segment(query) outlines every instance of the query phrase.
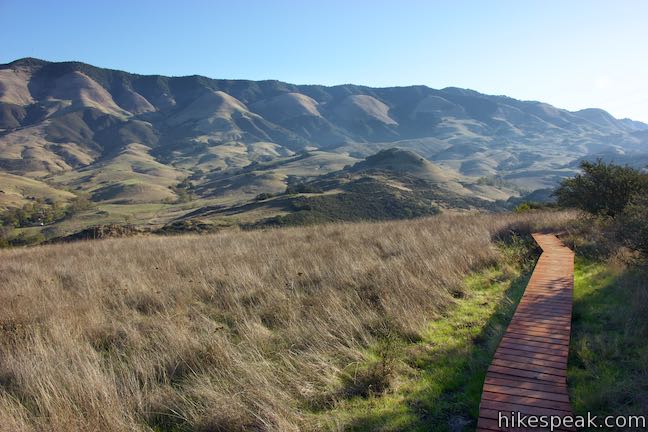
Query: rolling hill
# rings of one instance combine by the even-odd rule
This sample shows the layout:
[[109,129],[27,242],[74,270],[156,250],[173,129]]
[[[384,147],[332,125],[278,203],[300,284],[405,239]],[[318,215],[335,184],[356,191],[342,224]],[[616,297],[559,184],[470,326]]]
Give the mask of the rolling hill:
[[[284,193],[287,187],[304,184],[331,197],[344,188],[374,189],[384,197],[400,196],[399,200],[428,203],[427,213],[442,208],[491,208],[528,192],[552,188],[561,179],[576,172],[576,161],[597,156],[628,161],[644,161],[648,152],[648,124],[614,117],[599,108],[571,112],[543,103],[489,95],[458,88],[433,89],[423,86],[376,88],[353,85],[325,86],[292,84],[276,81],[219,80],[200,76],[170,77],[155,75],[145,76],[73,62],[54,63],[26,57],[0,66],[0,172],[4,191],[19,178],[51,189],[51,197],[62,200],[69,194],[88,196],[96,205],[94,211],[83,215],[83,223],[64,221],[51,228],[54,236],[91,224],[127,219],[141,224],[161,225],[199,214],[227,214],[224,224],[254,223],[293,212],[293,205]],[[280,195],[291,203],[273,206],[255,198],[261,194]],[[5,206],[18,206],[25,200],[16,196],[2,201]],[[424,189],[435,193],[420,201]]]

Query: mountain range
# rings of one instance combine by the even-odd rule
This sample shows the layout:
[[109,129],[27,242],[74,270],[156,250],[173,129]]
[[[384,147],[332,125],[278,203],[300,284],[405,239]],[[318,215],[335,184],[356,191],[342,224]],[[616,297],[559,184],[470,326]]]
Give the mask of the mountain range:
[[[97,205],[81,217],[61,222],[51,229],[60,235],[91,224],[127,220],[150,225],[163,225],[200,216],[224,224],[253,224],[293,215],[296,198],[346,202],[351,189],[371,184],[391,198],[384,205],[391,208],[394,199],[409,203],[405,215],[439,211],[445,208],[491,208],[501,206],[510,198],[555,186],[560,179],[575,174],[579,160],[598,156],[627,161],[645,161],[648,150],[648,125],[637,121],[616,118],[599,108],[572,112],[543,103],[482,94],[472,90],[456,88],[434,89],[424,86],[375,88],[353,85],[295,85],[278,81],[221,80],[198,76],[173,77],[134,74],[73,62],[54,63],[26,57],[0,66],[0,208],[20,206],[39,197],[65,201],[83,194]],[[331,212],[323,211],[325,218],[335,220]],[[284,193],[292,186],[295,193]]]

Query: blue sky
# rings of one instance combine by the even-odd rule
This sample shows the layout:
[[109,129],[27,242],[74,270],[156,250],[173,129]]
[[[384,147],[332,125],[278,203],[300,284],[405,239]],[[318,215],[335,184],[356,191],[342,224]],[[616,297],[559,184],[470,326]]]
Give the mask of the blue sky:
[[146,74],[182,75],[199,74],[217,78],[277,79],[293,83],[341,84],[348,83],[381,86],[424,84],[436,88],[451,86],[465,87],[488,93],[542,101],[573,110],[588,107],[602,107],[616,116],[648,121],[648,0],[490,1],[274,0],[182,0],[111,0],[0,0],[0,63],[28,56],[54,61],[79,60],[99,66]]

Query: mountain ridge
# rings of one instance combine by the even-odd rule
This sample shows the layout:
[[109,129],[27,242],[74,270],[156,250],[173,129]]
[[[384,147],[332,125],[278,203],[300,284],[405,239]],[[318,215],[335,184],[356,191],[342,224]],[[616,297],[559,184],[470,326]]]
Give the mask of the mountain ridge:
[[[6,130],[30,126],[53,116],[78,109],[95,108],[116,118],[132,118],[155,123],[158,129],[179,125],[160,122],[160,114],[173,116],[175,112],[200,99],[205,92],[225,94],[238,104],[258,110],[270,99],[291,94],[318,105],[319,116],[297,115],[275,118],[267,124],[266,119],[240,116],[229,124],[232,133],[216,137],[220,141],[230,138],[246,141],[274,141],[293,150],[313,144],[320,148],[337,148],[353,142],[375,142],[436,137],[445,140],[461,138],[489,140],[536,139],[538,131],[557,128],[568,140],[581,133],[587,133],[586,145],[597,145],[601,137],[596,135],[632,134],[648,127],[641,122],[620,120],[600,110],[567,111],[537,101],[520,101],[506,96],[491,96],[475,91],[453,87],[437,90],[423,85],[375,88],[355,85],[322,86],[318,85],[296,85],[274,80],[255,81],[214,79],[196,75],[177,77],[132,74],[117,70],[100,68],[80,62],[66,62],[58,63],[28,58],[1,65],[0,70],[28,68],[29,76],[22,78],[20,98],[9,100],[6,83],[0,97],[3,103],[0,126]],[[188,139],[195,142],[204,130],[199,129],[184,133]],[[620,146],[631,146],[633,137],[629,136]],[[77,90],[78,94],[65,94],[65,89]]]
[[[266,79],[258,80],[231,78],[214,78],[199,74],[183,75],[144,74],[109,68],[95,66],[85,62],[73,60],[69,60],[57,62],[31,57],[24,57],[0,65],[0,70],[10,68],[14,66],[24,66],[31,67],[35,66],[58,65],[65,67],[88,67],[99,70],[142,78],[192,79],[199,80],[203,79],[221,82],[250,83],[269,83],[304,88],[308,87],[334,89],[352,87],[359,90],[384,90],[407,89],[421,89],[445,92],[457,92],[461,94],[471,94],[475,96],[504,98],[524,103],[536,103],[554,106],[538,100],[529,100],[517,99],[507,95],[490,95],[474,89],[452,86],[436,89],[424,84],[401,85],[395,86],[371,86],[362,84],[348,83],[328,85],[312,84],[294,84],[276,79]],[[634,119],[626,118],[616,118],[601,108],[591,107],[572,111],[560,108],[558,110],[576,114],[592,110],[602,111],[616,120],[634,124],[637,129],[648,129],[648,124]]]
[[[575,174],[578,160],[599,156],[641,161],[648,152],[648,125],[630,119],[616,119],[604,110],[593,108],[571,112],[539,101],[522,101],[506,96],[495,96],[456,87],[435,89],[422,85],[376,88],[359,85],[297,85],[275,80],[254,81],[210,78],[198,75],[174,77],[135,74],[76,62],[52,62],[26,57],[0,66],[0,172],[37,180],[55,188],[89,196],[105,212],[91,220],[133,219],[150,223],[164,223],[194,211],[201,206],[262,208],[253,201],[257,195],[281,193],[294,184],[313,182],[395,147],[424,159],[427,168],[419,170],[412,163],[400,172],[382,169],[403,162],[403,153],[386,152],[391,161],[376,170],[349,170],[337,176],[343,186],[346,176],[353,177],[353,191],[367,190],[369,184],[384,193],[378,197],[388,205],[403,191],[402,181],[419,189],[407,196],[430,203],[443,201],[439,192],[433,198],[422,189],[429,186],[447,192],[450,201],[469,207],[554,187],[560,179]],[[274,215],[264,212],[239,214],[248,223]],[[25,202],[25,197],[13,197],[10,203]],[[419,215],[419,207],[405,207]],[[165,206],[153,212],[152,206]],[[326,193],[338,193],[334,187]]]

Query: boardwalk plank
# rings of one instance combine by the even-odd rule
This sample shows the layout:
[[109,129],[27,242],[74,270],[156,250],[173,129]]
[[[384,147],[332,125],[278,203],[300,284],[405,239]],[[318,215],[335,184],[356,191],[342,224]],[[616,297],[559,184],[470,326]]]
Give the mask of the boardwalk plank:
[[496,359],[501,359],[507,361],[523,362],[530,363],[536,365],[544,366],[553,368],[562,369],[564,365],[562,362],[551,361],[524,356],[514,355],[509,354],[505,352],[497,352],[494,357]]
[[511,355],[530,358],[532,359],[545,360],[557,363],[565,363],[567,359],[562,356],[550,354],[546,354],[527,351],[517,349],[513,348],[509,348],[500,346],[500,349],[496,352],[505,355]]
[[568,401],[556,401],[532,397],[525,395],[512,395],[504,393],[487,391],[485,390],[482,396],[482,400],[489,400],[498,402],[519,404],[523,405],[554,409],[569,412],[571,411],[571,407]]
[[[532,397],[538,399],[550,400],[569,403],[569,398],[567,395],[523,388],[516,387],[517,382],[507,382],[515,387],[485,383],[484,388],[484,392],[501,393],[511,395],[519,395],[525,397]],[[498,380],[498,382],[506,382],[506,380]]]

